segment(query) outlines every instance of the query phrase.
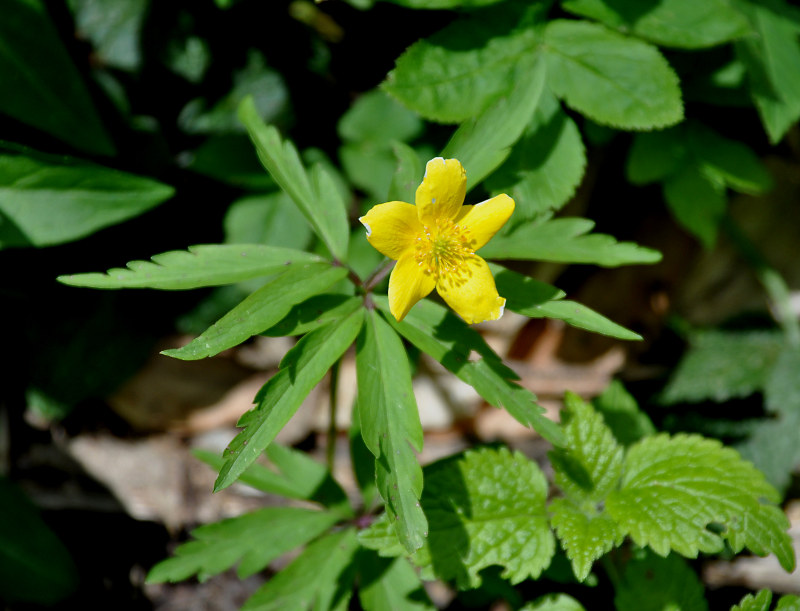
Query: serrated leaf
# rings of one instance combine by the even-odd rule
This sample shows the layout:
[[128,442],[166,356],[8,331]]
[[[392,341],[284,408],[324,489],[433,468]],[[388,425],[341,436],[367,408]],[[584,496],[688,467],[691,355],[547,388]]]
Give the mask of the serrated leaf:
[[316,611],[326,611],[337,608],[351,596],[351,581],[343,578],[351,573],[352,563],[358,547],[354,530],[349,528],[340,532],[331,534],[312,543],[288,566],[255,592],[253,596],[244,604],[241,611],[307,611],[312,608]]
[[686,611],[707,611],[708,607],[705,597],[704,586],[693,569],[679,556],[672,554],[663,559],[649,552],[644,558],[635,558],[628,562],[619,582],[615,584],[615,596],[614,603],[617,611],[663,611],[667,609]]
[[199,336],[181,348],[165,350],[161,354],[184,360],[196,360],[212,356],[237,345],[249,338],[270,328],[288,314],[292,306],[324,290],[347,275],[347,268],[331,266],[327,263],[292,263],[281,274],[272,279],[246,298]]
[[641,41],[623,36],[596,24],[579,21],[556,20],[549,22],[543,34],[548,64],[548,86],[571,107],[600,124],[628,130],[647,130],[676,124],[683,119],[683,108],[678,78],[668,63],[656,48]]
[[582,16],[598,20],[613,28],[632,33],[662,46],[690,49],[697,49],[718,45],[740,37],[750,32],[749,24],[743,14],[725,0],[706,0],[699,2],[692,0],[663,0],[659,3],[645,6],[635,0],[608,2],[601,0],[568,0],[561,5],[566,10]]
[[344,318],[363,306],[363,299],[357,297],[334,293],[328,294],[327,293],[314,296],[292,307],[286,316],[279,322],[262,333],[263,336],[280,337],[302,335],[339,319]]
[[800,596],[790,594],[786,594],[780,598],[776,607],[774,611],[800,611]]
[[538,105],[522,137],[514,146],[509,157],[486,181],[486,186],[493,194],[508,193],[516,202],[514,218],[515,224],[526,219],[532,219],[561,208],[574,193],[583,176],[586,163],[585,149],[577,125],[562,109],[558,101],[549,90],[545,89],[539,99]]
[[11,0],[3,7],[3,18],[0,22],[0,91],[4,92],[0,99],[0,112],[19,120],[59,139],[82,151],[104,155],[114,155],[114,146],[102,124],[79,72],[70,59],[71,55],[63,45],[43,3],[39,0]]
[[551,523],[572,565],[577,580],[583,581],[588,577],[593,562],[615,547],[620,546],[624,539],[624,533],[617,523],[605,514],[593,512],[588,512],[566,498],[558,498],[553,500],[549,507],[551,514]]
[[[496,565],[503,567],[502,577],[515,584],[529,577],[536,578],[548,566],[555,551],[555,540],[548,526],[544,505],[547,493],[546,481],[538,466],[517,452],[513,454],[506,448],[482,448],[437,462],[425,468],[425,486],[421,503],[429,520],[430,532],[424,546],[411,559],[423,568],[423,576],[434,574],[441,579],[455,580],[460,588],[475,588],[482,582],[479,573],[485,567]],[[382,554],[397,552],[388,535],[390,526],[384,517],[360,535],[361,544],[370,547],[377,543],[385,545],[381,549]]]
[[689,334],[689,349],[681,360],[659,398],[660,403],[668,405],[684,402],[698,402],[708,400],[722,402],[732,398],[745,397],[764,388],[770,371],[777,359],[783,345],[782,333],[775,331],[747,331],[737,332],[714,330],[698,330]]
[[768,410],[774,413],[800,415],[800,379],[797,374],[800,369],[800,347],[793,345],[785,345],[781,350],[768,374],[764,385],[765,403]]
[[505,95],[496,100],[486,110],[475,117],[466,121],[457,129],[442,152],[442,157],[459,159],[467,173],[467,190],[475,187],[507,158],[513,145],[519,138],[529,121],[535,109],[544,86],[545,74],[545,62],[535,57],[520,63],[514,77],[515,86]]
[[359,590],[359,599],[364,611],[419,611],[436,609],[428,597],[416,572],[405,558],[398,558],[389,560],[376,557],[373,552],[362,552],[358,557],[358,566],[360,575]]
[[116,224],[139,215],[170,198],[174,192],[173,188],[151,179],[65,158],[59,159],[0,153],[0,248],[30,246],[43,247],[79,239],[107,226]]
[[[565,444],[565,438],[559,426],[544,416],[544,409],[537,405],[535,395],[514,382],[519,377],[502,363],[501,359],[493,352],[477,332],[446,308],[428,300],[421,300],[400,323],[387,316],[391,325],[407,340],[439,362],[463,381],[472,386],[489,403],[497,407],[503,407],[520,423],[535,430],[554,445],[561,446]],[[388,301],[384,298],[374,298],[376,305],[388,314]],[[482,358],[475,360],[469,358],[473,350]]]
[[746,547],[758,556],[766,556],[770,553],[774,553],[782,568],[788,573],[792,573],[796,567],[796,560],[791,537],[785,532],[790,528],[790,523],[787,517],[780,508],[772,505],[759,504],[755,510],[747,513],[737,520],[731,521],[726,536],[734,552],[738,552]]
[[[345,493],[326,467],[317,462],[306,453],[286,447],[272,442],[265,451],[272,464],[273,468],[254,463],[243,472],[238,481],[266,493],[319,503],[334,513],[346,517],[352,516],[352,509]],[[225,463],[225,458],[212,452],[196,449],[192,454],[219,472]]]
[[736,605],[732,606],[730,611],[769,611],[770,605],[772,598],[772,593],[768,590],[764,589],[754,594],[748,594]]
[[775,8],[776,4],[749,2],[739,4],[747,12],[756,35],[748,37],[736,43],[737,55],[747,68],[748,87],[771,143],[776,144],[800,117],[800,81],[785,76],[800,73],[800,43],[797,38],[798,18],[792,19]]
[[568,595],[564,594],[548,594],[537,599],[521,608],[520,611],[585,611],[584,607],[575,599]]
[[415,202],[415,193],[421,177],[424,173],[424,165],[416,151],[409,146],[401,142],[395,142],[391,145],[396,164],[396,168],[393,174],[387,198],[390,201]]
[[215,483],[215,491],[219,491],[234,482],[255,460],[258,456],[271,442],[296,411],[307,395],[356,338],[363,322],[362,310],[356,312],[341,320],[307,334],[289,351],[281,362],[280,369],[257,394],[255,407],[240,418],[238,425],[243,429],[230,443],[225,453],[226,461]]
[[422,486],[422,470],[414,453],[422,451],[423,433],[411,383],[411,373],[404,347],[399,337],[374,309],[368,314],[356,348],[356,360],[361,431],[363,440],[376,459],[376,479],[378,491],[385,503],[386,511],[398,537],[408,552],[412,553],[423,545],[429,527],[419,503]]
[[793,469],[800,463],[800,446],[797,442],[797,432],[800,428],[800,413],[784,413],[775,418],[771,418],[760,420],[755,424],[750,424],[744,432],[749,435],[746,440],[739,443],[735,446],[745,459],[751,461],[759,470],[763,472],[768,481],[780,491],[785,491],[791,482]]
[[[626,457],[621,487],[611,492],[606,500],[606,510],[640,546],[649,546],[658,554],[664,556],[672,549],[688,557],[696,557],[699,552],[717,552],[722,550],[722,536],[737,537],[735,541],[770,546],[769,551],[781,555],[781,542],[788,539],[788,534],[779,530],[774,523],[764,527],[773,539],[766,541],[755,525],[742,527],[742,521],[757,520],[756,516],[762,516],[760,498],[777,501],[779,494],[751,464],[745,461],[733,450],[716,441],[693,435],[678,435],[671,438],[664,434],[644,439],[631,447]],[[726,529],[721,536],[707,527],[713,523]],[[746,529],[742,533],[734,528]]]
[[655,434],[656,430],[651,420],[646,413],[640,410],[635,400],[620,381],[614,379],[600,396],[596,397],[593,401],[594,408],[602,415],[605,422],[612,432],[615,438],[623,445],[627,446],[645,437]]
[[192,532],[193,540],[178,547],[174,556],[159,563],[149,572],[147,579],[148,583],[156,583],[181,581],[196,574],[201,581],[226,570],[239,562],[237,573],[240,578],[245,578],[262,570],[273,560],[320,535],[337,522],[341,518],[338,514],[291,507],[267,507],[244,515],[199,527]]
[[611,236],[604,234],[589,234],[595,223],[589,219],[564,217],[546,221],[540,224],[526,224],[498,234],[479,252],[484,258],[506,259],[543,260],[570,263],[586,263],[609,267],[633,264],[646,264],[658,262],[662,255],[657,251],[643,247],[631,242],[618,242]]
[[541,43],[534,24],[543,7],[527,6],[523,3],[507,3],[502,10],[487,9],[466,15],[432,36],[414,43],[399,59],[382,86],[384,90],[427,119],[443,122],[460,122],[476,116],[486,109],[496,97],[510,90],[511,76],[520,60],[531,55]]
[[310,175],[306,172],[294,146],[287,140],[283,142],[276,128],[264,124],[259,116],[252,97],[246,97],[239,107],[239,118],[247,129],[263,165],[278,184],[292,199],[336,259],[343,262],[346,256],[349,237],[346,206],[330,175],[318,163],[312,170]]
[[287,266],[311,263],[322,263],[323,259],[316,255],[292,249],[269,246],[246,244],[228,245],[199,245],[189,247],[188,251],[172,251],[152,256],[151,261],[133,261],[127,264],[128,268],[113,268],[104,273],[71,274],[58,277],[59,282],[73,286],[108,289],[125,288],[146,288],[168,290],[181,290],[231,284],[254,278],[273,275],[287,270]]

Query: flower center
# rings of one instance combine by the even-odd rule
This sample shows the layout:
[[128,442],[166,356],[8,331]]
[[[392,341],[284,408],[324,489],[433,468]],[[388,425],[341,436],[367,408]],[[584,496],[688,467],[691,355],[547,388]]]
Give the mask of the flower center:
[[469,230],[456,224],[450,219],[436,220],[436,225],[432,227],[425,225],[422,233],[417,236],[415,247],[415,259],[424,272],[432,275],[437,282],[444,276],[456,279],[465,272],[464,262],[474,255]]

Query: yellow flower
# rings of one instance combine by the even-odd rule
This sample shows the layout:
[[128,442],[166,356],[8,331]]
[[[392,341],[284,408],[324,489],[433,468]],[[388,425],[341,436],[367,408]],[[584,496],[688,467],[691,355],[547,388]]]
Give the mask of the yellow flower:
[[502,315],[506,299],[499,296],[487,263],[475,253],[506,223],[514,209],[514,200],[504,193],[476,205],[463,206],[466,189],[466,173],[459,160],[437,157],[427,163],[424,179],[416,192],[416,205],[397,201],[376,205],[360,220],[367,230],[367,239],[379,252],[397,261],[390,278],[388,295],[391,313],[400,322],[414,305],[435,288],[448,305],[469,324],[498,319]]

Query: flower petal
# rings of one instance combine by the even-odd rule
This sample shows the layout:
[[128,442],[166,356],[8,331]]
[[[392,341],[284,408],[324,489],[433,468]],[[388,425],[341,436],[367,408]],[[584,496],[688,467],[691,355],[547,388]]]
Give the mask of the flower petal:
[[472,255],[464,260],[456,272],[441,276],[436,286],[438,292],[451,308],[468,323],[472,324],[488,320],[496,320],[502,316],[506,300],[498,295],[494,279],[486,262],[480,256]]
[[437,219],[452,219],[456,217],[463,203],[466,193],[466,173],[461,163],[456,159],[445,159],[438,157],[428,161],[424,178],[417,190],[415,200],[419,219],[424,225],[434,226]]
[[456,219],[457,224],[468,231],[469,244],[473,251],[476,251],[486,244],[509,219],[515,208],[515,201],[506,194],[502,194],[473,206],[464,206]]
[[400,258],[391,273],[388,292],[390,311],[397,320],[401,321],[415,304],[430,293],[436,285],[435,280],[431,273],[426,271],[419,265],[412,252],[405,255]]
[[366,215],[362,216],[359,220],[367,228],[367,239],[374,248],[386,256],[396,260],[400,258],[405,250],[412,247],[417,236],[423,231],[423,227],[418,218],[415,206],[406,202],[393,201],[374,206]]

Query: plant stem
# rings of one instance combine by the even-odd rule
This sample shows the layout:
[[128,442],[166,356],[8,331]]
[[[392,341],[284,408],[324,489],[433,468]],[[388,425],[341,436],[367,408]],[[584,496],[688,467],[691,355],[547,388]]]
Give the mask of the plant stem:
[[393,260],[387,260],[373,271],[364,283],[363,288],[368,293],[388,274],[392,266],[396,262]]
[[754,270],[758,279],[766,291],[767,295],[775,310],[775,317],[786,336],[788,342],[794,346],[800,345],[800,323],[791,306],[790,292],[783,278],[766,260],[762,254],[730,216],[726,215],[723,219],[721,225],[742,256]]
[[336,419],[338,403],[337,398],[340,365],[341,361],[337,360],[330,370],[329,401],[330,407],[330,420],[327,432],[326,460],[329,471],[333,472],[337,437]]

